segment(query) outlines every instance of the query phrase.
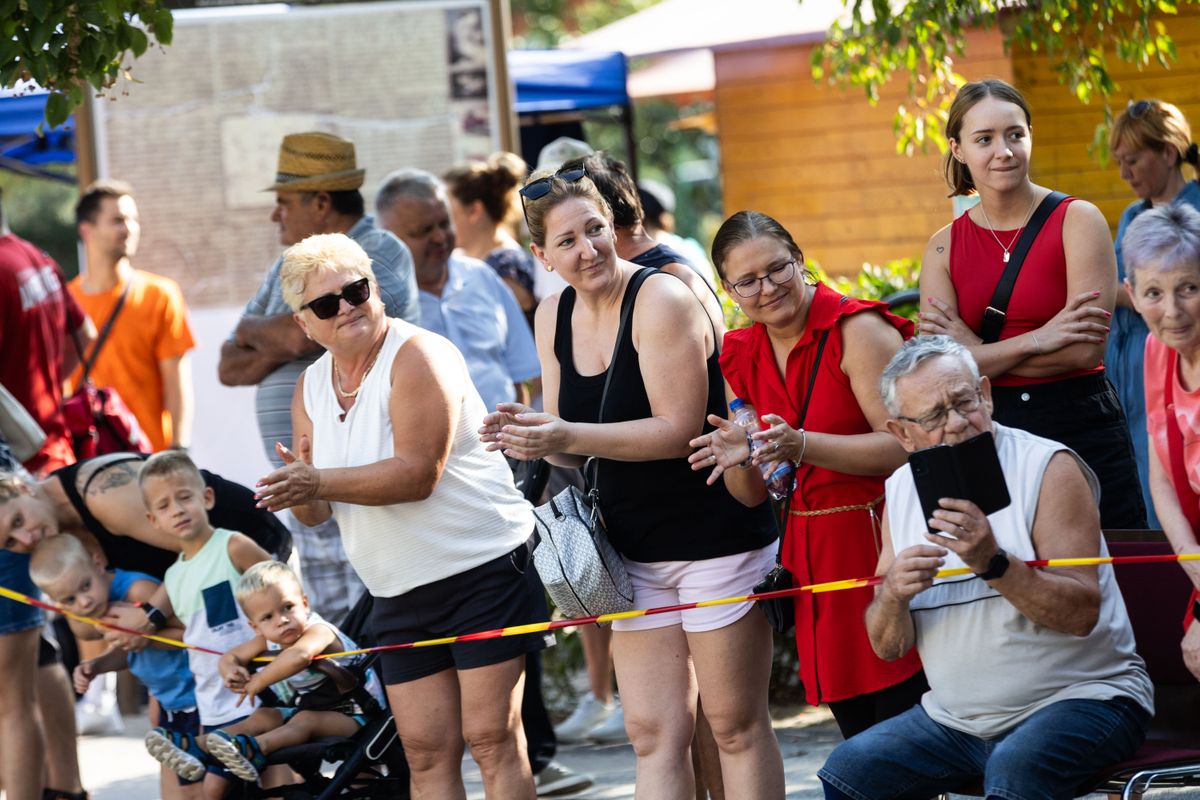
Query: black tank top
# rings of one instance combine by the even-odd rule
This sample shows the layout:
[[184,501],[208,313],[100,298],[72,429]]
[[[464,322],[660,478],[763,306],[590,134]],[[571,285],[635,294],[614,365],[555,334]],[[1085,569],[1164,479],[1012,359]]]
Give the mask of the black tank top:
[[[607,530],[613,546],[625,557],[638,562],[708,559],[760,549],[776,539],[776,527],[767,502],[751,510],[729,495],[722,480],[711,486],[706,485],[707,471],[693,471],[685,458],[637,462],[597,459],[597,486]],[[563,420],[592,423],[600,421],[600,404],[607,372],[585,377],[575,371],[571,320],[576,294],[569,286],[560,295],[554,347],[560,367],[559,412]],[[640,371],[639,356],[633,344],[631,321],[621,339],[604,409],[603,422],[631,421],[650,417],[652,412]],[[706,414],[727,415],[723,380],[715,347],[707,360],[708,388]],[[635,302],[639,285],[622,298],[622,312]],[[713,428],[705,421],[704,433]]]
[[[68,499],[82,519],[85,527],[98,541],[111,567],[143,572],[160,580],[178,556],[177,552],[165,550],[145,543],[133,537],[117,535],[105,527],[88,509],[84,497],[91,483],[109,467],[133,461],[143,461],[147,456],[143,454],[131,454],[127,457],[114,459],[95,470],[81,490],[77,485],[78,472],[87,462],[80,462],[55,470],[52,475],[58,478]],[[205,470],[200,470],[206,485],[214,490],[214,507],[208,512],[211,526],[242,532],[280,560],[286,561],[291,551],[291,534],[273,513],[256,507],[252,490]]]

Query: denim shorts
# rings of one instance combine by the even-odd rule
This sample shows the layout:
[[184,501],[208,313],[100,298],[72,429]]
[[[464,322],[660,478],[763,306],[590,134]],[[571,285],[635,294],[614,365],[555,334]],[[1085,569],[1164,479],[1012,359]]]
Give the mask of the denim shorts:
[[[29,576],[29,568],[30,555],[14,553],[6,550],[0,550],[0,586],[36,598],[40,597],[40,592]],[[40,627],[44,619],[43,612],[36,607],[5,598],[0,598],[0,635],[16,633]]]

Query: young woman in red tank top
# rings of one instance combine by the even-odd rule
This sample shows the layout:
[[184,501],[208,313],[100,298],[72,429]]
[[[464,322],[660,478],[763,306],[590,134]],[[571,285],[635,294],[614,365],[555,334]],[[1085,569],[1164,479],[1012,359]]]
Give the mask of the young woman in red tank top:
[[1038,205],[1051,191],[1030,181],[1031,115],[1021,93],[1003,81],[987,80],[964,85],[950,108],[946,133],[950,143],[944,171],[953,196],[977,194],[981,202],[931,237],[922,264],[920,334],[947,334],[967,347],[992,383],[995,420],[1061,442],[1075,450],[1101,479],[1101,523],[1108,528],[1144,528],[1146,511],[1140,493],[1130,489],[1139,486],[1129,431],[1117,397],[1105,377],[1102,360],[1117,289],[1116,267],[1108,224],[1094,204],[1068,197],[1050,214],[1027,253],[1017,277],[997,342],[984,344],[980,335],[984,314],[1020,237]]
[[[913,330],[912,323],[888,313],[882,303],[847,298],[808,277],[801,250],[780,223],[759,212],[742,211],[725,221],[713,241],[713,259],[723,284],[755,324],[726,333],[720,359],[728,401],[738,397],[753,406],[766,429],[759,459],[790,461],[797,465],[781,559],[801,585],[874,574],[877,564],[884,478],[906,460],[902,447],[883,429],[888,416],[878,390],[883,367]],[[796,641],[800,675],[809,704],[828,703],[845,738],[914,705],[927,687],[915,651],[897,661],[885,662],[873,653],[863,620],[872,592],[803,593],[795,598]],[[711,470],[710,484],[722,478],[731,495],[751,508],[763,502],[767,493],[759,468],[747,464],[749,450],[744,430],[719,416],[708,417],[717,430],[691,441],[693,470]]]

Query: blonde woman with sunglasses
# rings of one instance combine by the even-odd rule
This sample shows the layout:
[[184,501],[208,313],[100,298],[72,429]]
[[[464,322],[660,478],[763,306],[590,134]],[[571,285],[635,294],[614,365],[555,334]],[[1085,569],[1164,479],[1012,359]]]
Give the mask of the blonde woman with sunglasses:
[[[461,354],[447,339],[385,314],[368,256],[356,242],[341,234],[311,236],[284,253],[281,278],[283,296],[304,332],[327,351],[298,380],[292,408],[294,453],[278,444],[284,466],[258,482],[259,503],[273,511],[288,507],[307,526],[336,516],[348,558],[374,598],[371,625],[380,645],[399,644],[527,623],[539,619],[529,581],[529,537],[534,525],[531,509],[514,486],[508,465],[499,454],[486,452],[475,435],[486,410]],[[545,647],[542,637],[527,636],[391,651],[382,656],[382,674],[408,761],[414,797],[464,798],[461,768],[465,741],[481,769],[487,798],[534,800],[535,793],[519,711],[526,653]]]

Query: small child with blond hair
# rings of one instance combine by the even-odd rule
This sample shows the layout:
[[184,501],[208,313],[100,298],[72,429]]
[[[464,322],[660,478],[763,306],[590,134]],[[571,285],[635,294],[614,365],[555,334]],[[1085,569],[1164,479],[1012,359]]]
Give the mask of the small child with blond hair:
[[[32,580],[51,600],[67,611],[85,617],[100,618],[106,615],[110,602],[121,601],[137,604],[148,602],[160,583],[150,575],[120,569],[106,570],[100,557],[89,552],[80,540],[67,533],[42,540],[33,551],[29,569]],[[159,702],[162,727],[182,735],[199,735],[200,723],[196,708],[195,686],[185,650],[168,647],[162,649],[153,645],[129,654],[113,646],[96,658],[80,663],[73,672],[75,691],[84,693],[95,676],[128,668]],[[161,772],[161,793],[166,800],[200,797],[200,787],[196,782],[175,774],[164,766]],[[175,620],[171,628],[181,632],[182,625]],[[174,631],[166,630],[162,634],[170,637]],[[86,639],[89,632],[81,631]]]
[[[326,736],[352,736],[366,721],[366,710],[353,699],[342,695],[331,678],[311,666],[318,656],[358,649],[351,639],[311,609],[297,577],[287,565],[275,560],[254,565],[244,573],[237,587],[237,599],[257,636],[224,653],[218,667],[228,689],[250,699],[269,687],[287,704],[282,707],[262,707],[240,722],[208,734],[204,742],[205,749],[235,775],[247,781],[257,780],[271,752]],[[381,707],[385,702],[382,686],[373,671],[367,670],[365,689]],[[330,661],[347,668],[361,664],[366,655],[332,656]],[[264,652],[274,657],[252,675],[246,667]]]

